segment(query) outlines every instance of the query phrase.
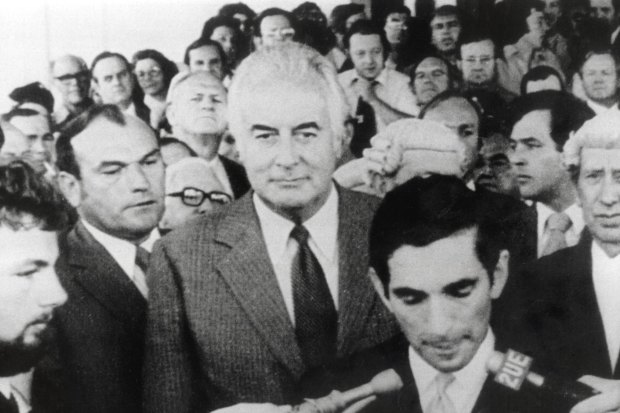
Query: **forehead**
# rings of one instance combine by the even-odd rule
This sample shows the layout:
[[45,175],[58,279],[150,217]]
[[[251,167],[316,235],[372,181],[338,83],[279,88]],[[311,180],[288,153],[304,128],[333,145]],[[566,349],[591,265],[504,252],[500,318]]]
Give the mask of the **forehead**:
[[542,141],[553,142],[550,135],[551,129],[551,113],[547,110],[535,110],[524,115],[514,126],[511,135],[512,139],[536,138]]
[[44,231],[37,227],[31,229],[15,231],[3,225],[0,225],[0,255],[2,258],[0,261],[0,266],[23,263],[33,261],[43,261],[47,262],[54,261],[58,255],[58,250],[57,233],[50,231]]
[[205,165],[193,163],[194,164],[186,164],[181,167],[177,166],[178,167],[170,171],[170,167],[167,171],[166,190],[169,192],[180,191],[186,187],[193,187],[208,192],[215,190],[219,190],[221,186],[211,169]]
[[461,50],[462,54],[470,55],[475,54],[493,54],[494,50],[494,46],[493,42],[489,39],[485,39],[483,40],[469,43],[461,45]]
[[11,146],[15,146],[28,145],[29,140],[24,133],[11,124],[5,122],[1,122],[0,126],[1,126],[4,134],[5,140],[4,145],[0,149],[7,149]]
[[437,69],[442,69],[447,71],[447,65],[441,60],[435,57],[428,57],[421,62],[416,68],[415,73],[419,72],[430,71]]
[[610,54],[594,54],[588,58],[585,62],[583,66],[584,70],[598,68],[615,68],[615,62],[613,58]]
[[219,53],[215,46],[210,45],[206,45],[195,49],[190,50],[189,54],[190,60],[199,59],[199,58],[206,59],[210,59],[215,57],[219,58]]
[[39,133],[45,133],[50,132],[50,127],[49,123],[46,118],[42,115],[36,115],[32,116],[16,116],[11,119],[11,123],[14,125],[24,133],[26,134]]
[[222,96],[226,95],[223,85],[216,79],[209,76],[203,76],[199,77],[192,77],[187,79],[177,86],[175,96],[177,98],[185,99],[198,94],[217,94]]
[[217,37],[221,36],[232,35],[234,34],[234,30],[230,27],[225,25],[222,25],[217,27],[213,30],[211,38],[212,37]]
[[[393,253],[388,260],[388,265],[390,272],[390,289],[405,287],[427,292],[437,292],[446,286],[465,278],[479,278],[487,275],[475,252],[475,246],[477,230],[472,228],[456,232],[448,237],[436,241],[426,246],[418,247],[407,245],[402,246]],[[449,260],[446,260],[447,251],[451,251]]]
[[126,125],[119,125],[106,119],[97,119],[84,130],[72,139],[71,143],[78,160],[96,166],[102,162],[123,162],[128,163],[136,161],[140,158],[158,147],[155,135],[145,124],[141,124],[139,120],[127,117]]
[[71,58],[64,58],[56,61],[53,66],[53,72],[54,76],[61,76],[65,74],[71,74],[76,73],[82,70],[87,69],[81,65],[80,62],[75,59]]
[[613,8],[613,5],[612,0],[590,0],[590,7],[607,8]]
[[603,148],[586,148],[588,147],[582,149],[580,157],[581,157],[581,170],[594,169],[605,169],[617,171],[620,170],[620,148],[607,149]]
[[448,126],[455,126],[472,124],[477,126],[479,122],[477,114],[475,110],[467,100],[460,98],[450,98],[431,109],[425,114],[425,119],[435,120]]
[[101,59],[93,69],[93,75],[97,76],[118,73],[128,69],[125,64],[120,58],[115,56]]
[[141,68],[145,68],[160,67],[159,63],[155,60],[151,58],[147,58],[139,60],[136,63],[136,69]]
[[364,34],[356,33],[350,37],[349,42],[351,50],[357,49],[370,48],[378,47],[382,47],[381,39],[378,34]]
[[431,20],[431,27],[433,27],[438,24],[445,24],[451,22],[458,22],[458,18],[457,16],[453,14],[454,15],[436,16]]
[[291,26],[289,21],[286,16],[282,15],[275,15],[271,16],[264,17],[260,25],[261,32],[264,30],[268,31],[279,28],[290,28]]

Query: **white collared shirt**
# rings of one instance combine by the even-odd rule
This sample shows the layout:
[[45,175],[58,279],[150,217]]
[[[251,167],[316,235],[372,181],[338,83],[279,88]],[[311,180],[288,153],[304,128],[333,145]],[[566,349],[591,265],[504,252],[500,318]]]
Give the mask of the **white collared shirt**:
[[[483,341],[471,361],[460,370],[453,373],[455,379],[446,389],[446,393],[456,408],[456,413],[470,413],[475,405],[481,391],[488,376],[486,365],[487,361],[493,355],[495,344],[495,337],[490,327]],[[421,405],[424,413],[426,408],[436,395],[435,378],[440,372],[426,362],[410,346],[409,351],[410,368],[413,374]]]
[[12,395],[17,402],[19,413],[27,413],[31,411],[31,389],[33,370],[9,377],[0,377],[0,393],[9,401]]
[[594,240],[591,247],[592,267],[592,276],[600,314],[603,322],[608,350],[612,369],[614,369],[617,362],[618,356],[620,349],[620,301],[618,298],[620,295],[620,255],[611,259]]
[[[134,276],[135,262],[137,249],[136,245],[130,242],[110,235],[96,228],[82,218],[82,223],[91,234],[106,250],[119,265],[125,274],[134,282]],[[155,228],[148,237],[140,246],[149,252],[151,252],[154,244],[160,237],[159,231]]]
[[[571,220],[572,224],[566,232],[565,234],[566,242],[568,247],[574,246],[578,243],[580,235],[584,227],[584,223],[582,209],[577,204],[573,204],[563,211]],[[547,230],[547,221],[550,216],[556,212],[541,202],[536,202],[535,206],[537,213],[537,257],[540,257],[549,237],[549,234]]]
[[613,46],[613,44],[617,38],[620,33],[620,26],[616,28],[611,35],[610,41],[611,39],[611,43]]
[[[409,86],[410,81],[409,77],[390,68],[384,68],[382,72],[374,80],[379,83],[375,88],[375,92],[378,98],[393,108],[399,111],[413,116],[417,116],[419,112],[417,101]],[[359,75],[355,69],[351,69],[338,75],[339,81],[345,92],[350,107],[351,115],[355,116],[359,97],[355,90],[354,84],[359,80]],[[378,130],[383,129],[386,125],[377,117],[377,126]]]
[[220,157],[216,154],[212,160],[207,160],[207,162],[223,187],[225,192],[229,194],[233,200],[234,198],[234,194],[226,171]]
[[[293,260],[297,252],[297,243],[289,236],[295,224],[291,221],[274,212],[254,192],[253,200],[269,256],[291,321],[295,324],[292,279],[291,272]],[[324,205],[309,219],[303,223],[310,234],[308,241],[309,247],[316,257],[323,271],[336,308],[338,310],[338,268],[339,256],[337,239],[339,222],[338,213],[338,193],[333,183],[328,198]]]
[[609,107],[600,104],[593,101],[589,99],[587,99],[586,104],[596,113],[594,114],[598,115],[610,110],[619,110],[618,103],[615,103],[613,106]]
[[136,117],[137,117],[137,115],[135,105],[132,101],[129,106],[124,110],[122,110],[123,113],[129,115]]

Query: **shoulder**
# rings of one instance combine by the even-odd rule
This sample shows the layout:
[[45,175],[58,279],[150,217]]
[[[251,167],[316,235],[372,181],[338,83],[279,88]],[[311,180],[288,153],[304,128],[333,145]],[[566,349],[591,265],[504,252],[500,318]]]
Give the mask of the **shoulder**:
[[347,189],[340,186],[337,186],[339,197],[340,207],[340,211],[344,211],[347,215],[360,218],[367,218],[372,219],[381,202],[381,199],[375,196]]

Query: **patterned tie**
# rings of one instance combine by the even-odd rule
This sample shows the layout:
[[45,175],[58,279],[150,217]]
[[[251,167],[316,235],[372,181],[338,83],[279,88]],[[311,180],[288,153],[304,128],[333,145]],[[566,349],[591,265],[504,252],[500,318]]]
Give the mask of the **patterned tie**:
[[551,214],[547,220],[547,225],[548,239],[542,251],[541,256],[545,256],[559,250],[567,247],[566,236],[566,231],[572,226],[572,221],[566,213],[562,212],[558,212]]
[[6,398],[1,392],[0,394],[0,413],[19,413],[19,410],[18,405],[15,398],[13,394],[12,393],[10,399],[6,399]]
[[146,276],[147,272],[150,255],[150,253],[142,247],[138,246],[137,245],[134,272],[133,277],[133,281],[136,286],[142,295],[147,299],[148,293],[148,288],[146,280]]
[[292,279],[295,320],[295,331],[301,354],[307,368],[315,368],[326,364],[335,357],[338,321],[335,306],[322,269],[316,257],[311,250],[308,244],[309,233],[304,226],[296,225],[290,235],[298,244],[298,251],[292,263]]
[[446,391],[448,387],[455,379],[454,375],[450,373],[438,373],[435,379],[435,386],[436,392],[424,412],[425,413],[456,413],[456,409],[453,403],[450,399]]

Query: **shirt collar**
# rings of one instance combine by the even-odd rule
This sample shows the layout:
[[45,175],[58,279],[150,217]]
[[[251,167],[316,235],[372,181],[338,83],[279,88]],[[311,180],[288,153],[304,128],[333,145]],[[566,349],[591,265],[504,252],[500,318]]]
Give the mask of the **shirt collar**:
[[590,99],[587,99],[586,103],[597,115],[609,110],[613,109],[618,110],[618,103],[616,102],[613,106],[609,107],[600,104]]
[[0,377],[0,392],[7,400],[10,399],[12,393],[11,382],[11,377]]
[[[606,252],[602,249],[598,243],[594,240],[591,245],[591,253],[593,265],[593,269],[597,267],[602,268],[606,271],[614,272],[611,268],[620,269],[620,254],[615,257],[609,257]],[[598,271],[593,270],[593,274],[598,273]]]
[[[563,212],[567,214],[572,223],[571,227],[575,232],[576,234],[580,234],[585,225],[582,210],[575,202],[563,211]],[[536,205],[538,228],[538,233],[543,234],[546,227],[546,222],[551,215],[556,212],[541,202],[536,202],[535,207]]]
[[[371,82],[376,82],[382,85],[383,85],[387,84],[388,78],[388,69],[389,68],[385,67],[384,68],[381,72],[376,78],[371,80]],[[351,69],[352,76],[350,81],[349,84],[351,85],[360,79],[360,77],[356,69]]]
[[[490,327],[485,337],[471,361],[463,368],[453,373],[455,380],[455,384],[466,391],[469,387],[473,388],[477,384],[482,385],[488,376],[486,365],[487,361],[493,354],[495,346],[495,337]],[[409,349],[409,357],[410,365],[419,393],[427,393],[430,389],[436,377],[440,372],[429,364],[410,346]]]
[[[303,223],[303,224],[309,232],[311,238],[324,256],[333,261],[336,256],[338,221],[338,199],[337,190],[332,183],[328,197],[324,205],[309,219]],[[270,256],[277,257],[282,257],[285,253],[290,234],[295,225],[293,222],[283,217],[270,209],[254,191],[253,200],[267,248]]]
[[[130,278],[133,276],[137,248],[135,244],[108,234],[96,228],[82,218],[82,223],[91,234],[108,252]],[[146,240],[139,245],[151,253],[154,244],[160,237],[159,231],[155,228]]]

